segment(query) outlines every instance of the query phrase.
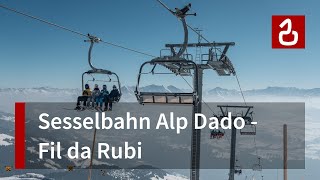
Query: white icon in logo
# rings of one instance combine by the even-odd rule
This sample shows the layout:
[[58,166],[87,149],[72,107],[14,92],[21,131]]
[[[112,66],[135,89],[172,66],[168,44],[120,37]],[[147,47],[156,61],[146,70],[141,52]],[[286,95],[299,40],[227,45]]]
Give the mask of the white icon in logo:
[[[286,46],[292,46],[296,44],[297,44],[298,40],[298,35],[297,31],[292,31],[292,24],[291,19],[288,18],[284,20],[279,26],[282,28],[287,24],[288,24],[288,27],[286,31],[281,31],[279,34],[279,41],[281,45]],[[294,40],[292,41],[284,41],[283,38],[284,35],[290,35],[288,34],[292,33],[294,37]]]

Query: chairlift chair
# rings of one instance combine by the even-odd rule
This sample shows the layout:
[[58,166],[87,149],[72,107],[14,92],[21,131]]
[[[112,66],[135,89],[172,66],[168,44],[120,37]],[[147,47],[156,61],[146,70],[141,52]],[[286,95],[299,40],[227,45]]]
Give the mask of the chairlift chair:
[[[82,74],[82,91],[84,90],[85,82],[84,84],[85,79],[85,75],[91,75],[93,78],[92,82],[93,81],[114,82],[112,83],[116,83],[112,85],[116,85],[119,92],[119,97],[113,99],[112,101],[114,102],[118,102],[120,99],[122,94],[121,91],[121,86],[119,78],[119,76],[115,73],[111,71],[94,67],[91,61],[91,56],[94,43],[97,43],[101,41],[102,40],[98,38],[89,34],[88,35],[89,40],[85,40],[85,42],[90,42],[90,47],[88,53],[88,61],[90,68],[92,69],[87,71]],[[104,75],[108,78],[100,80],[96,80],[93,76],[99,74]],[[113,79],[109,76],[113,76],[117,79],[114,81],[111,80]]]
[[[181,76],[192,76],[193,73],[194,78],[198,79],[198,67],[196,63],[190,60],[187,60],[183,55],[187,47],[188,39],[188,28],[184,17],[191,14],[187,14],[188,10],[189,10],[190,4],[181,9],[176,9],[176,12],[169,11],[179,18],[182,23],[184,31],[184,41],[182,46],[177,53],[174,48],[170,48],[171,54],[168,56],[162,56],[161,53],[163,50],[160,51],[160,57],[155,58],[142,64],[139,71],[136,89],[135,90],[135,94],[137,99],[140,104],[183,104],[190,105],[198,103],[198,98],[195,90],[199,88],[194,86],[192,92],[188,93],[158,92],[145,92],[141,91],[140,86],[141,76],[147,74],[151,73],[144,73],[143,69],[148,63],[154,67],[151,71],[152,74],[158,74],[153,71],[157,65],[163,66],[163,67],[167,68],[170,73]],[[188,54],[186,57],[188,58]],[[194,71],[192,74],[192,70]]]
[[253,112],[251,111],[248,116],[244,117],[245,123],[245,124],[244,128],[240,129],[240,134],[243,135],[256,135],[256,126],[253,124],[251,124],[253,120]]
[[252,124],[245,124],[244,128],[240,129],[240,134],[243,135],[256,135],[256,126]]
[[242,174],[242,169],[240,165],[238,164],[238,160],[236,160],[234,168],[234,172],[235,174],[240,175]]
[[[211,130],[210,133],[210,139],[219,139],[223,138],[225,134],[225,130],[223,128],[222,131],[219,129],[215,130]],[[219,116],[217,116],[217,117],[219,121],[220,127],[221,125],[221,119],[224,117],[221,115]],[[225,122],[225,126],[226,124],[228,122]]]
[[[198,87],[194,87],[192,92],[187,93],[175,92],[145,92],[141,91],[140,84],[141,80],[141,76],[150,73],[143,73],[143,69],[148,63],[154,67],[152,72],[156,66],[159,65],[166,67],[170,70],[172,74],[179,75],[193,75],[189,70],[194,68],[194,76],[198,76],[197,69],[197,65],[192,61],[181,58],[170,59],[170,60],[163,58],[156,58],[146,62],[141,65],[138,76],[138,80],[137,85],[135,90],[135,94],[139,103],[142,104],[179,104],[191,104],[197,103],[198,98],[197,93],[193,90]],[[152,74],[158,74],[153,72]]]
[[210,139],[220,139],[224,137],[225,133],[224,131],[216,130],[212,130],[210,133]]
[[242,174],[242,170],[240,166],[235,166],[235,168],[234,173],[238,175],[241,175]]
[[258,161],[258,163],[253,165],[252,170],[255,171],[262,171],[261,159],[259,156]]
[[253,112],[252,110],[253,106],[239,106],[222,105],[218,105],[219,109],[220,108],[222,114],[223,115],[219,117],[221,118],[227,116],[228,110],[228,108],[243,109],[245,110],[240,113],[241,114],[237,114],[237,116],[234,116],[232,117],[233,119],[240,116],[245,120],[245,124],[244,128],[240,129],[240,134],[243,135],[256,135],[256,126],[253,124],[251,124],[253,120]]
[[[84,90],[85,82],[85,76],[88,75],[93,75],[93,76],[98,74],[105,75],[106,77],[106,79],[97,79],[93,78],[92,80],[88,80],[94,82],[99,81],[97,82],[112,83],[114,85],[116,85],[120,95],[119,97],[113,99],[113,102],[119,102],[120,99],[122,94],[121,91],[121,86],[119,78],[117,74],[113,72],[107,70],[101,69],[97,69],[93,70],[89,70],[83,73],[82,76],[82,91]],[[113,76],[117,79],[113,81],[111,77],[109,76]]]

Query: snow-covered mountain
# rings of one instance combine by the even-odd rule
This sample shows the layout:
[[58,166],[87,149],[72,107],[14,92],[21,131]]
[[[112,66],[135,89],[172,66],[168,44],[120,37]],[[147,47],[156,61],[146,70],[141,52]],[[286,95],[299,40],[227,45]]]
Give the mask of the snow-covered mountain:
[[[36,88],[0,88],[0,98],[2,103],[0,103],[0,110],[4,112],[8,112],[13,113],[14,102],[75,102],[77,98],[81,93],[81,89],[65,89],[46,87],[40,87]],[[264,101],[263,97],[269,97],[266,99],[269,100],[272,98],[276,101],[287,101],[287,99],[294,97],[296,101],[300,101],[310,97],[320,98],[320,88],[307,89],[303,89],[292,87],[268,87],[264,89],[258,89],[246,90],[243,92],[246,97],[248,101]],[[213,88],[204,90],[203,94],[205,102],[215,102],[224,101],[241,102],[242,100],[240,91],[238,90],[221,88],[222,87],[217,87]],[[154,84],[139,88],[141,91],[150,92],[191,92],[191,89],[181,89],[173,85],[167,86],[157,85]],[[122,96],[121,102],[136,102],[135,91],[135,86],[121,86]],[[253,98],[257,99],[258,96],[260,100],[253,100]]]
[[[29,96],[33,96],[37,99],[33,99],[33,101],[45,96],[49,97],[54,96],[58,98],[58,102],[60,97],[73,97],[77,96],[81,93],[81,89],[69,89],[45,87],[40,87],[36,88],[0,88],[0,96],[4,97],[7,96],[23,96],[26,98]],[[320,88],[307,89],[303,89],[294,87],[269,87],[262,89],[255,89],[247,90],[243,91],[245,95],[253,96],[254,95],[262,95],[285,96],[320,96]],[[185,92],[192,91],[189,89],[181,89],[177,87],[172,85],[168,86],[158,85],[153,84],[146,86],[140,88],[141,91],[150,92]],[[239,95],[240,92],[238,90],[221,88],[222,87],[215,87],[215,88],[204,90],[204,95],[223,96],[228,96]],[[121,89],[123,95],[128,96],[134,96],[135,86],[122,86]]]
[[306,89],[302,89],[294,87],[268,87],[264,89],[257,89],[249,90],[245,91],[246,94],[251,95],[269,95],[286,96],[309,96],[307,97],[314,96],[320,96],[320,88]]

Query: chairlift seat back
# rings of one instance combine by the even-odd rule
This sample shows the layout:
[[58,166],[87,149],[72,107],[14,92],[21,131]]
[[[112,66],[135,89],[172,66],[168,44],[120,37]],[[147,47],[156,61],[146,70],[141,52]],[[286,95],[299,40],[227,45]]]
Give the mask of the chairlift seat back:
[[162,93],[144,92],[140,92],[139,97],[139,103],[144,104],[150,103],[157,104],[193,104],[195,100],[195,94],[193,93]]

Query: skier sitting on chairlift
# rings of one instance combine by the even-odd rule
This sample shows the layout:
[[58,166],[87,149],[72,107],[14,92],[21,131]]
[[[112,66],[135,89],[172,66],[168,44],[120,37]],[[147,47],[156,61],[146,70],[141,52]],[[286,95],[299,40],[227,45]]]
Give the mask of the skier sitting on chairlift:
[[88,100],[90,100],[92,94],[90,88],[88,84],[85,84],[85,89],[82,93],[82,96],[79,96],[77,100],[77,108],[76,106],[75,110],[81,110],[80,103],[81,102],[83,102],[83,106],[84,106],[88,105],[86,104]]
[[212,138],[216,138],[217,134],[218,133],[214,130],[212,130],[210,136],[211,140]]
[[224,135],[224,133],[219,130],[219,131],[212,130],[211,133],[210,137],[211,139],[214,138],[219,139],[223,137]]
[[111,111],[112,109],[112,105],[113,101],[118,101],[120,96],[120,95],[119,91],[115,85],[113,85],[113,91],[112,89],[109,95],[109,97],[106,101],[105,99],[105,106],[106,108],[109,103],[109,107],[108,110]]
[[100,108],[99,104],[99,100],[101,99],[99,99],[101,92],[100,94],[100,90],[98,84],[95,84],[95,87],[93,91],[92,92],[92,107],[95,107],[96,104],[97,108]]
[[235,169],[235,172],[233,173],[240,175],[242,174],[242,170],[240,169]]
[[224,133],[219,130],[219,138],[222,138],[224,135]]
[[[108,102],[109,100],[108,101],[109,97],[109,93],[107,89],[107,86],[105,85],[103,85],[103,89],[101,91],[99,99],[99,103],[101,108],[102,108],[102,103],[104,102]],[[104,110],[105,112],[108,108],[106,104]]]

